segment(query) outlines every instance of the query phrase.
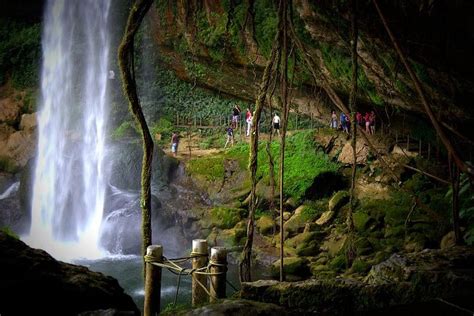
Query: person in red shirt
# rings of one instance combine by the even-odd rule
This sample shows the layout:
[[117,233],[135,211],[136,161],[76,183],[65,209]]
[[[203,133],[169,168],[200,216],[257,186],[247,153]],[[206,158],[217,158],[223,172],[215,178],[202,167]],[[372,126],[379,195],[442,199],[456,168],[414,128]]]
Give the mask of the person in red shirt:
[[359,112],[357,112],[356,115],[356,120],[358,125],[362,127],[363,127],[363,123],[364,123],[363,119],[363,115]]
[[365,123],[365,132],[368,134],[372,133],[370,131],[370,122],[371,116],[369,112],[366,112],[365,117],[364,115]]

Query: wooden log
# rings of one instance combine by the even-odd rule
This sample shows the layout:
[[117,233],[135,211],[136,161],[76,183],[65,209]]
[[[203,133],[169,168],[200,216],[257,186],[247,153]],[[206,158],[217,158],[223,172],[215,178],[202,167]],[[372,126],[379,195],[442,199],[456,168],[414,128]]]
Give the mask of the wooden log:
[[162,268],[155,266],[148,261],[151,260],[154,262],[162,263],[162,259],[163,249],[161,245],[152,245],[147,247],[146,255],[147,259],[145,270],[145,283],[144,306],[144,316],[152,316],[160,314],[161,292],[161,282]]
[[[208,296],[206,292],[203,288],[199,283],[200,282],[203,286],[207,288],[207,276],[202,274],[192,274],[192,306],[197,306],[208,302]],[[208,245],[206,239],[196,239],[192,241],[192,249],[191,256],[196,256],[192,261],[192,268],[195,269],[206,267],[208,260]]]
[[[227,251],[225,247],[211,247],[210,266],[211,278],[210,295],[211,293],[210,300],[211,303],[215,302],[219,299],[226,297],[226,282],[227,260]],[[215,273],[217,275],[211,275]]]

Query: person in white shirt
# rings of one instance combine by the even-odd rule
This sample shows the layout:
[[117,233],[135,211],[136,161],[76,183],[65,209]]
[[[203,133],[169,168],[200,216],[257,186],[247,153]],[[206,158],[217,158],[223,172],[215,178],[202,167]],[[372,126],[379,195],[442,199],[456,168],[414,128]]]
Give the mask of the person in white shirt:
[[247,138],[250,134],[251,129],[252,125],[253,115],[249,108],[247,108],[246,117],[247,128],[246,133]]
[[275,113],[273,118],[272,121],[272,125],[273,129],[272,134],[276,131],[280,137],[279,127],[280,129],[280,117]]

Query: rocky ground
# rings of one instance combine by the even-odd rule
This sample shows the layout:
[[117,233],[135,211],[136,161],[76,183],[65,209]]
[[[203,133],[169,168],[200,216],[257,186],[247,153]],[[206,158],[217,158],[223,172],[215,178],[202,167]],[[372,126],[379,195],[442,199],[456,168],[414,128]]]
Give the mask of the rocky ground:
[[[315,133],[316,145],[340,164],[339,172],[321,175],[314,179],[309,195],[302,199],[287,197],[284,208],[285,254],[284,268],[287,281],[295,281],[284,285],[271,281],[262,281],[243,285],[241,298],[285,306],[290,313],[329,314],[366,313],[412,311],[420,308],[434,312],[447,311],[451,313],[457,309],[449,306],[450,302],[472,309],[468,299],[473,293],[472,247],[452,249],[453,237],[449,224],[450,208],[444,197],[446,190],[443,186],[409,170],[404,165],[420,167],[429,162],[412,152],[402,149],[388,137],[372,136],[370,141],[383,154],[384,160],[391,168],[387,171],[381,161],[370,155],[367,143],[360,141],[357,146],[356,208],[353,215],[355,228],[353,234],[347,231],[346,221],[349,197],[348,187],[352,155],[346,135],[324,130]],[[178,156],[187,169],[185,177],[197,190],[202,189],[211,202],[210,206],[195,210],[190,214],[201,227],[201,236],[207,238],[210,245],[219,245],[238,250],[245,240],[248,197],[250,185],[247,179],[246,163],[230,151],[213,149],[194,156]],[[270,271],[274,278],[278,277],[279,230],[277,213],[270,209],[270,189],[268,184],[261,180],[256,187],[259,198],[254,245],[254,260]],[[346,252],[350,244],[355,250],[355,260],[348,263]],[[443,176],[443,171],[432,165],[430,172]],[[204,308],[216,312],[224,306]]]

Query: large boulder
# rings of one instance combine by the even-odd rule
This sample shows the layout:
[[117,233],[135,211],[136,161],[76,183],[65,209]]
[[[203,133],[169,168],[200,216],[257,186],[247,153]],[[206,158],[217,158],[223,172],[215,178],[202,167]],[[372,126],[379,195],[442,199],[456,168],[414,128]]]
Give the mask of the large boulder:
[[310,207],[306,205],[301,205],[295,210],[293,215],[284,223],[284,230],[288,232],[290,236],[303,231],[307,223],[313,222],[320,212],[316,211]]
[[[361,141],[356,142],[356,164],[364,164],[367,162],[367,158],[369,154],[369,149],[367,145]],[[352,146],[350,142],[347,142],[342,149],[342,150],[338,158],[338,161],[344,164],[352,164],[353,162],[353,151]]]
[[23,130],[28,131],[32,131],[36,129],[38,124],[37,117],[37,113],[32,113],[30,114],[22,114],[20,124],[20,129]]
[[19,169],[24,167],[30,159],[34,156],[36,145],[36,134],[34,130],[23,131],[17,131],[9,135],[8,139],[0,144],[0,157],[10,166],[8,171],[15,171]]
[[[278,304],[286,309],[290,314],[345,315],[398,315],[407,314],[452,315],[464,315],[461,310],[472,310],[474,306],[472,299],[474,295],[474,249],[470,247],[454,247],[444,250],[425,250],[416,254],[402,255],[396,255],[381,264],[373,267],[366,282],[343,278],[325,279],[314,279],[301,282],[280,282],[268,280],[246,283],[242,283],[241,298],[254,300],[262,302]],[[445,302],[455,302],[455,306]]]
[[30,315],[34,314],[55,315],[76,315],[81,312],[95,310],[112,308],[122,311],[130,311],[138,315],[138,310],[131,297],[127,295],[114,278],[90,270],[85,267],[65,263],[57,261],[44,251],[31,248],[21,241],[4,233],[0,232],[0,296],[1,300],[0,309],[0,315]]
[[17,101],[12,97],[6,97],[8,98],[4,98],[0,99],[0,123],[6,123],[10,125],[14,125],[19,120],[21,112],[21,107],[22,107],[21,103]]
[[415,253],[403,254],[394,254],[387,260],[377,265],[373,266],[366,279],[369,284],[384,284],[398,282],[418,282],[425,283],[433,287],[441,287],[442,284],[455,284],[462,281],[474,287],[474,248],[457,246],[444,249],[426,249]]
[[261,234],[266,235],[271,235],[273,232],[275,225],[275,221],[271,216],[267,215],[263,215],[257,220],[256,225],[257,229]]

